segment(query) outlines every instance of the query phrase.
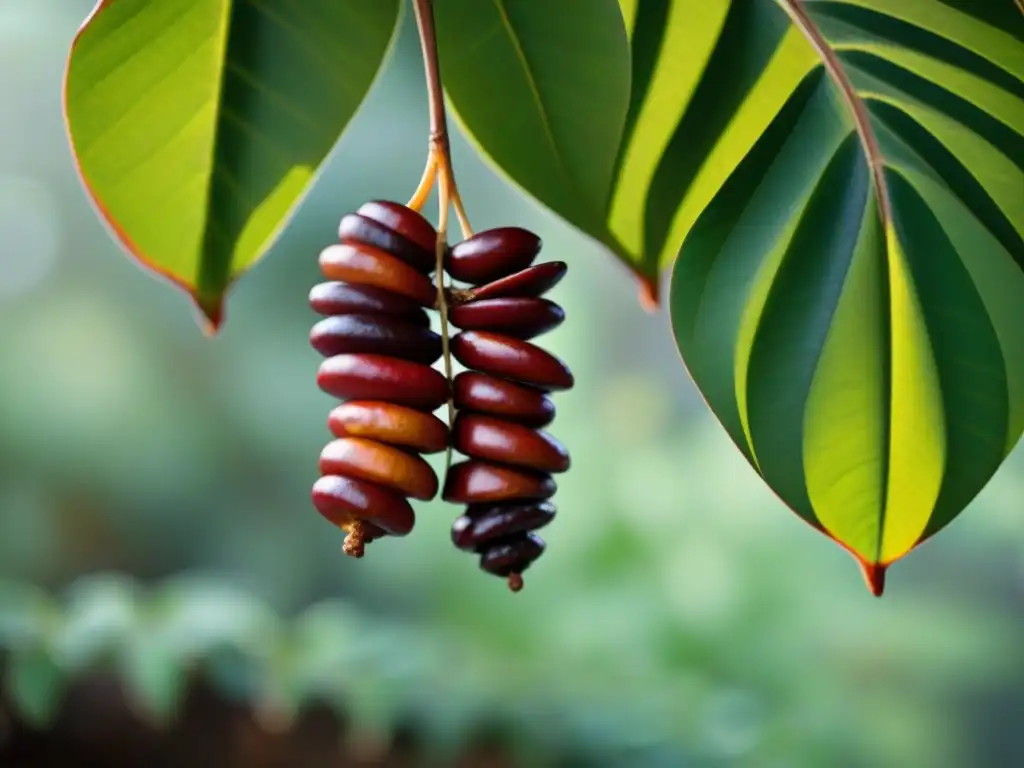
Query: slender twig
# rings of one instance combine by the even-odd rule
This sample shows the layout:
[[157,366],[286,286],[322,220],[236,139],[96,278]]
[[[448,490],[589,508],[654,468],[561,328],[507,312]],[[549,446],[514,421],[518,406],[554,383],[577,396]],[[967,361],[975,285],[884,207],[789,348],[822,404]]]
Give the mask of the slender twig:
[[443,86],[441,77],[432,0],[414,0],[414,9],[423,57],[429,108],[429,148],[427,166],[419,186],[408,206],[419,211],[436,178],[447,179],[447,190],[441,203],[447,211],[448,204],[454,207],[464,239],[473,235],[455,179],[451,157]]
[[[416,203],[422,204],[436,180],[438,184],[439,209],[436,246],[436,276],[437,296],[436,303],[440,316],[442,348],[445,375],[450,384],[453,377],[449,336],[447,291],[444,281],[444,258],[447,252],[447,232],[449,208],[454,204],[465,238],[471,235],[456,185],[451,162],[443,88],[439,63],[432,0],[414,0],[414,8],[422,51],[429,104],[429,149],[427,163],[423,178],[410,203],[410,207]],[[455,411],[451,390],[447,401],[449,430],[454,427]],[[451,462],[452,451],[450,445],[446,453],[446,475]]]
[[421,212],[426,200],[434,186],[438,176],[438,172],[437,168],[438,164],[436,154],[431,150],[428,154],[427,162],[420,182],[412,197],[407,203],[407,207],[418,212]]
[[432,145],[439,146],[445,154],[448,148],[448,140],[446,116],[439,62],[432,4],[432,0],[414,0],[414,8],[423,56],[429,103],[429,115],[430,137]]
[[[444,203],[440,206],[438,219],[436,253],[437,262],[436,281],[438,296],[437,302],[440,316],[442,348],[445,374],[450,386],[453,380],[450,346],[449,328],[447,319],[448,309],[444,279],[443,262],[447,247],[448,204]],[[454,429],[455,411],[453,392],[450,388],[447,403],[449,431]],[[439,198],[445,198],[448,191],[446,176],[441,176],[439,188]],[[445,476],[451,466],[452,450],[449,442],[445,459]]]

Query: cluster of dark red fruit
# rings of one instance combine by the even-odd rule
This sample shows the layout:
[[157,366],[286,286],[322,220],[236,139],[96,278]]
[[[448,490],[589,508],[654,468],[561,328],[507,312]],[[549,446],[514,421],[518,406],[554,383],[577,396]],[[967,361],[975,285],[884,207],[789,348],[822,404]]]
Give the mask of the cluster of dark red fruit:
[[[345,553],[362,557],[364,544],[384,535],[406,535],[415,523],[409,498],[431,500],[438,491],[438,477],[421,455],[453,448],[468,458],[449,467],[442,498],[469,505],[452,527],[455,546],[479,554],[482,569],[506,578],[513,591],[522,588],[521,573],[544,552],[544,541],[533,532],[551,521],[556,510],[549,500],[557,488],[550,474],[567,471],[570,461],[565,447],[541,429],[552,421],[556,412],[548,393],[572,387],[574,377],[561,361],[528,341],[562,323],[563,310],[542,296],[566,274],[563,261],[532,265],[541,249],[540,239],[526,230],[509,227],[482,232],[444,250],[443,267],[452,279],[466,286],[444,288],[449,323],[462,330],[450,339],[451,355],[468,369],[450,381],[432,366],[443,354],[443,338],[432,330],[426,309],[438,306],[438,289],[430,277],[437,264],[437,232],[419,213],[397,203],[374,201],[341,219],[339,242],[320,253],[321,270],[329,281],[316,286],[309,295],[312,308],[325,317],[312,328],[311,343],[325,358],[317,375],[320,388],[343,401],[329,416],[333,437],[320,456],[321,477],[313,487],[313,502],[324,517],[348,532]],[[432,413],[450,399],[459,411],[452,430]]]

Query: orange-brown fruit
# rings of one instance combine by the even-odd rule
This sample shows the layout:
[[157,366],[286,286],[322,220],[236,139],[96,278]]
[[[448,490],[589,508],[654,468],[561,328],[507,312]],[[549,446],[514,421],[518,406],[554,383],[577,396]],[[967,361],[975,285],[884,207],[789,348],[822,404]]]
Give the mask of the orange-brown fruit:
[[424,306],[432,306],[436,297],[436,289],[429,278],[398,258],[382,250],[361,244],[335,244],[321,251],[319,259],[322,273],[329,279],[376,287],[411,299]]
[[368,481],[397,492],[405,496],[422,500],[430,500],[436,495],[438,488],[438,479],[432,468],[420,457],[396,447],[365,438],[348,437],[337,439],[327,444],[321,453],[319,465],[320,472],[325,475],[339,475]]
[[332,410],[328,419],[328,426],[335,437],[361,437],[403,447],[423,453],[436,453],[447,448],[449,437],[447,425],[432,414],[389,402],[361,400],[353,400],[339,405]]

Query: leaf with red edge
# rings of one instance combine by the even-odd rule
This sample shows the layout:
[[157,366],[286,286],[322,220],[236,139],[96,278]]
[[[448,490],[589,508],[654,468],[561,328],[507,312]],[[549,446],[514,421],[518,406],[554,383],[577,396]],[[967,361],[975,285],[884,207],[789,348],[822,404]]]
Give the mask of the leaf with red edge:
[[214,332],[222,321],[224,296],[236,278],[265,253],[309,189],[319,168],[364,99],[392,45],[403,5],[397,0],[305,0],[299,3],[276,0],[101,0],[74,38],[66,71],[64,101],[67,126],[79,173],[97,209],[118,241],[143,265],[188,291]]

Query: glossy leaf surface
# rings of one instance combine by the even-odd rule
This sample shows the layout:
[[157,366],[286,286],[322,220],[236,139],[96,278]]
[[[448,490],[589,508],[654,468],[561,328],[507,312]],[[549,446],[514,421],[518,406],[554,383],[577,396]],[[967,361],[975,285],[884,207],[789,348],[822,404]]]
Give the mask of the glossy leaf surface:
[[632,256],[619,246],[605,224],[621,136],[629,105],[629,45],[617,0],[494,0],[435,0],[435,11],[442,76],[455,116],[479,149],[524,191],[632,264]]
[[233,280],[267,250],[312,182],[319,167],[366,95],[392,43],[402,6],[399,0],[167,0],[101,0],[73,43],[66,74],[65,107],[69,135],[86,188],[120,243],[145,265],[187,289],[215,329],[220,320],[223,297]]
[[[1024,431],[1024,17],[1014,7],[928,0],[781,2],[733,2],[718,43],[725,46],[731,24],[772,50],[760,79],[750,84],[729,131],[743,134],[740,113],[754,102],[771,121],[691,228],[674,267],[670,301],[674,331],[682,356],[712,409],[756,470],[792,509],[850,550],[865,565],[870,585],[880,594],[885,567],[953,520],[985,485]],[[735,80],[718,74],[718,91],[740,90]],[[734,15],[755,7],[764,24]]]

